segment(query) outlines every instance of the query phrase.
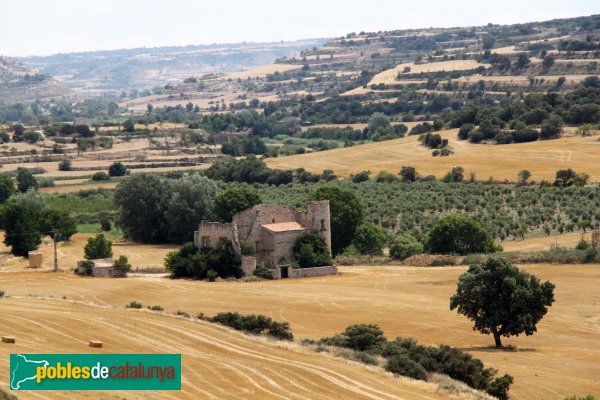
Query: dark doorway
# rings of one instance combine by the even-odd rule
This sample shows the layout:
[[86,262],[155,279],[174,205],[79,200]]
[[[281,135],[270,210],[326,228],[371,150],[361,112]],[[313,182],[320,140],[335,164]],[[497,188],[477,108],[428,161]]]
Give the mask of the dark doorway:
[[288,267],[280,267],[281,275],[281,279],[287,279],[289,277],[288,272]]

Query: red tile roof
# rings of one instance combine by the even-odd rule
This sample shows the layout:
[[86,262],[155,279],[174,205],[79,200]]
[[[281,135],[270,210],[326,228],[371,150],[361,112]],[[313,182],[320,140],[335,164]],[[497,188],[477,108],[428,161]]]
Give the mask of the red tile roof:
[[285,222],[281,223],[276,223],[260,225],[264,228],[267,229],[272,232],[298,231],[305,230],[303,226],[296,222]]

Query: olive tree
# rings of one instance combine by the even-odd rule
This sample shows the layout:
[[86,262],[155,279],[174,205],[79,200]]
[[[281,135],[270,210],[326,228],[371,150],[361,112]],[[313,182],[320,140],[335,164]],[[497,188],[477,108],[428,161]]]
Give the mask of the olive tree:
[[536,325],[543,318],[554,301],[554,291],[555,285],[548,281],[543,283],[535,276],[514,266],[510,261],[500,258],[490,258],[479,265],[472,265],[467,272],[459,277],[457,291],[450,299],[450,309],[454,310],[470,319],[474,322],[473,329],[485,334],[492,334],[494,338],[496,347],[502,347],[501,337],[517,336],[524,333],[528,336],[534,334],[537,330]]

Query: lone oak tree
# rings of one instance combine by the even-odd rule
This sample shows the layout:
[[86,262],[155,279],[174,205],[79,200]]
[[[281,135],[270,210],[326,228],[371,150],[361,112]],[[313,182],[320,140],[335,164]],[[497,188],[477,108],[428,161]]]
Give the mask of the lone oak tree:
[[528,336],[537,331],[536,325],[543,317],[554,301],[554,291],[555,285],[548,281],[541,283],[537,277],[519,269],[509,261],[499,258],[489,258],[483,264],[470,266],[468,271],[459,277],[457,292],[450,298],[450,308],[474,321],[473,329],[485,334],[493,334],[497,349],[502,347],[501,337],[517,336],[523,332]]

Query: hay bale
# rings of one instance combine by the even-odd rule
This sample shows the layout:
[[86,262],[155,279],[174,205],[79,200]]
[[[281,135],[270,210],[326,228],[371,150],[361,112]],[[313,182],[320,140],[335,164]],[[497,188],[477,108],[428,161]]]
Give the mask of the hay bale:
[[16,341],[15,337],[5,336],[2,337],[2,342],[5,343],[15,344],[16,342]]
[[103,346],[103,342],[99,341],[91,340],[89,342],[89,347],[98,348],[102,348]]

